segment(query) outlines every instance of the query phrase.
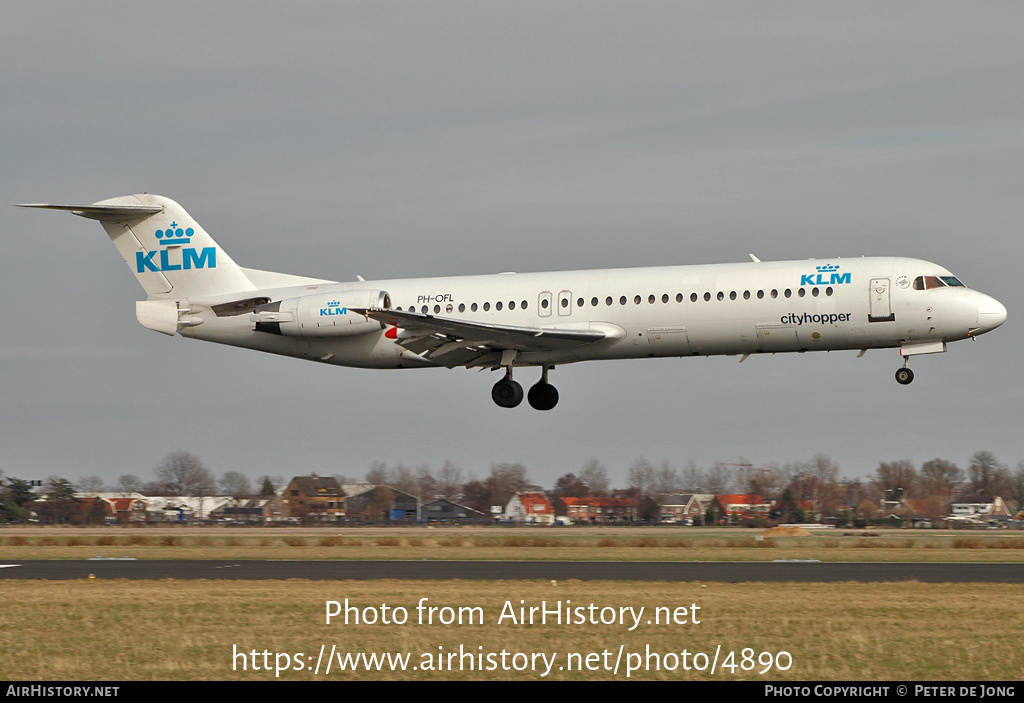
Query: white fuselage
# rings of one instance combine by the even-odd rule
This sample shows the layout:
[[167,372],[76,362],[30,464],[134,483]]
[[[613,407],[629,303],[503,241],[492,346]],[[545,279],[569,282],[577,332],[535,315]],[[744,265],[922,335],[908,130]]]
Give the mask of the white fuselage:
[[[1006,309],[990,297],[959,284],[949,271],[930,262],[908,258],[858,258],[504,274],[341,283],[319,282],[308,285],[260,289],[259,294],[275,300],[358,291],[384,291],[389,297],[391,309],[493,325],[602,331],[607,337],[601,343],[554,351],[528,351],[518,355],[514,365],[549,365],[587,360],[700,355],[719,355],[901,347],[906,355],[943,350],[945,343],[981,334],[1003,323]],[[211,306],[230,301],[223,297],[187,300],[191,312],[179,329],[184,336],[341,365],[378,368],[424,367],[438,365],[402,347],[385,324],[369,333],[340,337],[287,337],[256,331],[249,315],[216,316]],[[927,288],[920,281],[946,278],[956,284]],[[256,283],[261,272],[247,271]]]

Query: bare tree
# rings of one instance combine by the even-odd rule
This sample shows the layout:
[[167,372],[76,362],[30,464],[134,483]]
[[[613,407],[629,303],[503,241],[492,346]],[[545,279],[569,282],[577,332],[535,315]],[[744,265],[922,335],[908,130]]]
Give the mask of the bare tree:
[[224,494],[232,496],[236,501],[245,496],[251,495],[252,491],[251,483],[248,477],[240,472],[236,471],[226,471],[218,482],[220,489]]
[[875,472],[874,482],[877,486],[880,493],[888,499],[900,500],[904,496],[915,495],[918,479],[916,469],[910,461],[902,460],[889,462],[881,462]]
[[211,495],[215,489],[215,482],[212,474],[205,466],[197,456],[187,452],[174,452],[163,459],[156,467],[156,475],[158,480],[173,494],[199,497]]
[[448,498],[456,495],[461,492],[461,488],[463,481],[463,473],[461,469],[449,461],[446,461],[438,473],[437,487],[437,491]]
[[101,477],[93,475],[81,477],[76,485],[77,490],[82,493],[102,493],[105,489],[105,485],[104,481]]
[[640,457],[631,464],[628,471],[628,484],[631,489],[635,489],[642,496],[648,495],[652,489],[655,477],[655,471],[652,465],[644,457]]
[[971,458],[971,462],[967,470],[968,489],[974,497],[988,500],[1007,491],[1010,482],[1008,470],[1006,466],[998,462],[992,453],[984,450],[975,453]]
[[673,494],[677,492],[681,489],[681,483],[680,478],[675,468],[670,465],[667,461],[663,461],[659,469],[654,472],[654,477],[652,485],[652,493],[663,494]]
[[118,491],[125,494],[140,492],[143,486],[142,480],[137,476],[133,474],[125,474],[127,475],[122,475],[118,478],[117,487]]
[[388,482],[388,469],[385,463],[378,461],[373,461],[365,476],[365,480],[370,483],[376,485],[382,485]]
[[579,473],[579,478],[587,485],[590,490],[591,495],[602,496],[608,493],[610,485],[607,469],[595,458],[592,457],[587,460]]
[[491,473],[487,481],[489,492],[489,498],[492,505],[506,505],[516,492],[527,489],[530,485],[527,471],[525,467],[517,463],[511,464],[496,464],[491,466]]
[[923,497],[940,496],[948,503],[954,487],[963,481],[965,475],[963,471],[953,463],[942,459],[936,458],[922,464],[920,469],[919,480],[920,491]]

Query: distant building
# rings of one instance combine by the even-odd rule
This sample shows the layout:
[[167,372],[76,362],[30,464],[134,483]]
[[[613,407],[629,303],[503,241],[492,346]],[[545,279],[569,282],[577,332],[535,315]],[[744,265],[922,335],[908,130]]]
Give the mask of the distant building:
[[338,522],[346,517],[346,496],[337,480],[331,477],[320,477],[315,474],[307,476],[295,476],[281,494],[287,504],[291,515],[300,519],[304,522]]
[[693,524],[703,524],[704,516],[707,510],[707,506],[713,496],[704,497],[700,494],[661,494],[656,497],[659,510],[659,520],[668,523],[680,523],[688,519],[693,521]]
[[445,498],[440,498],[421,505],[421,519],[428,522],[455,523],[480,523],[491,522],[491,518],[478,510],[458,504]]
[[546,495],[540,491],[519,491],[511,498],[505,507],[504,514],[505,519],[522,524],[539,524],[552,525],[555,521],[555,512]]
[[768,518],[772,506],[759,495],[753,494],[718,494],[711,505],[712,512],[716,514],[720,524],[732,524],[747,519],[754,519],[759,517]]
[[347,498],[347,516],[349,520],[379,524],[402,522],[414,523],[420,519],[420,505],[419,498],[402,490],[383,485],[379,485]]
[[639,511],[639,503],[635,498],[592,497],[567,497],[560,499],[566,510],[566,516],[578,523],[603,524],[618,522],[634,522],[638,519]]

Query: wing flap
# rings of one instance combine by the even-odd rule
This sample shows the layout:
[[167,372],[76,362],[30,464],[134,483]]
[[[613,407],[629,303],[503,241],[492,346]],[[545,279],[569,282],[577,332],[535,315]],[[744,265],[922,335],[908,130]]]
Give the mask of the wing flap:
[[368,308],[360,309],[350,308],[350,310],[401,329],[397,341],[401,346],[432,361],[450,367],[479,365],[482,357],[493,357],[496,352],[511,350],[523,352],[553,352],[600,342],[610,337],[605,331],[590,329],[548,328],[502,325],[446,318],[413,312]]

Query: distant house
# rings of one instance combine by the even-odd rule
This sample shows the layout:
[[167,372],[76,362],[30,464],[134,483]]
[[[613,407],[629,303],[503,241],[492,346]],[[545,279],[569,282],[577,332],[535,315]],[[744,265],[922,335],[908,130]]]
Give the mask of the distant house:
[[111,506],[114,515],[121,524],[145,524],[147,520],[147,506],[146,501],[136,498],[119,497],[106,500]]
[[555,512],[546,495],[541,491],[520,491],[515,494],[506,505],[504,512],[505,519],[522,524],[539,524],[552,525],[555,521]]
[[351,520],[374,523],[415,522],[420,519],[420,503],[418,497],[396,488],[383,485],[377,485],[370,489],[347,497],[347,517]]
[[703,496],[699,494],[661,494],[655,498],[658,504],[660,521],[670,523],[679,523],[689,519],[695,524],[703,524],[703,519],[706,512],[708,503],[713,500],[713,496]]
[[725,523],[732,524],[745,519],[754,519],[758,517],[768,518],[772,506],[759,495],[755,494],[720,494],[716,495],[710,509],[717,515],[720,524]]
[[491,521],[490,517],[479,511],[469,507],[458,504],[445,498],[440,498],[424,504],[421,509],[421,519],[425,521],[447,523],[482,523]]
[[579,523],[602,524],[620,522],[634,522],[638,519],[639,511],[639,503],[635,498],[591,497],[567,497],[560,499],[565,506],[566,516]]
[[980,519],[997,516],[1009,516],[1009,511],[1005,503],[1001,497],[995,496],[991,502],[981,503],[951,503],[951,515],[957,517],[976,517]]
[[209,517],[219,520],[228,520],[243,524],[275,525],[289,522],[291,517],[289,506],[281,497],[275,495],[270,497],[264,496],[238,500],[221,506],[211,512]]
[[144,524],[147,520],[147,506],[146,497],[138,493],[126,493],[94,492],[88,493],[80,492],[75,495],[76,499],[82,504],[87,512],[95,501],[103,502],[104,514],[108,522],[118,522],[122,524]]
[[346,496],[337,480],[331,477],[320,477],[315,474],[294,477],[282,493],[282,497],[288,505],[291,515],[307,522],[336,522],[346,517]]

